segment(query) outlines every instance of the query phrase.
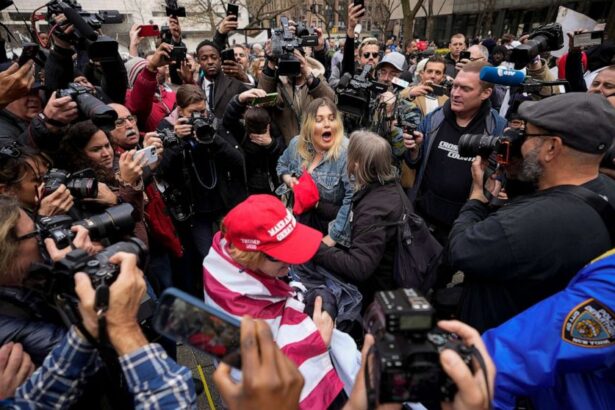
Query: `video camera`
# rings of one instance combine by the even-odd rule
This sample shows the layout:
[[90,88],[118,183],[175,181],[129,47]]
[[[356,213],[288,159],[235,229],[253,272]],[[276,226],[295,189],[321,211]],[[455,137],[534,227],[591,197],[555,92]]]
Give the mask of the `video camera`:
[[559,23],[551,23],[538,28],[530,34],[527,42],[511,50],[509,61],[515,64],[514,68],[518,70],[527,66],[535,57],[544,52],[558,50],[562,48],[564,44],[564,39],[562,27]]
[[115,121],[117,118],[117,112],[112,108],[104,103],[93,95],[91,91],[85,87],[77,83],[70,83],[67,89],[61,89],[56,92],[56,98],[68,96],[72,98],[77,104],[81,117],[89,119],[97,126],[103,130],[110,131],[115,128]]
[[112,243],[133,232],[134,231],[135,223],[132,213],[134,209],[131,204],[126,203],[106,209],[103,213],[89,217],[79,221],[74,221],[69,215],[60,215],[44,217],[40,218],[37,222],[37,228],[39,231],[42,239],[51,238],[58,249],[63,249],[71,245],[75,235],[76,234],[69,229],[73,226],[80,225],[88,229],[90,238],[95,241],[99,241],[106,240]]
[[524,134],[522,130],[512,128],[505,131],[502,136],[496,136],[480,134],[463,134],[460,138],[458,144],[458,152],[461,157],[465,157],[472,158],[478,155],[485,158],[495,155],[495,159],[498,164],[505,165],[509,164],[513,158],[521,158],[521,145],[523,144]]
[[[87,12],[82,10],[82,6],[75,0],[53,0],[47,4],[47,12],[46,19],[48,23],[52,27],[56,25],[54,17],[63,13],[67,21],[56,28],[55,33],[59,38],[83,49],[87,49],[88,55],[91,60],[98,62],[115,61],[118,51],[118,43],[110,37],[104,35],[100,35],[95,31],[100,29],[104,23],[123,23],[123,16],[117,10],[112,10],[102,11],[98,13],[94,12]],[[65,33],[63,29],[72,24],[75,30],[69,34]]]
[[434,310],[424,297],[420,296],[414,289],[398,289],[390,291],[377,292],[374,301],[368,308],[364,316],[364,326],[367,331],[375,336],[376,342],[368,354],[366,374],[368,397],[370,405],[377,401],[381,403],[394,402],[420,402],[452,400],[457,390],[456,386],[443,370],[440,364],[440,352],[445,349],[451,349],[458,353],[470,368],[472,356],[479,354],[474,348],[464,345],[457,336],[434,327]]
[[300,62],[293,54],[294,50],[306,46],[318,46],[318,38],[314,33],[313,29],[307,28],[301,23],[297,25],[297,36],[290,31],[289,23],[286,17],[279,18],[283,27],[273,30],[271,39],[272,57],[278,60],[277,74],[291,77],[299,75],[301,71]]
[[44,186],[43,196],[48,196],[54,192],[63,184],[68,188],[72,196],[78,199],[91,198],[96,198],[98,194],[98,183],[95,172],[91,169],[85,169],[72,174],[64,170],[52,168],[43,176]]
[[374,95],[387,91],[387,85],[373,81],[367,77],[372,68],[372,65],[364,65],[362,72],[358,75],[353,76],[349,73],[346,73],[341,77],[336,90],[338,98],[338,109],[343,112],[350,115],[359,117],[363,116],[370,111],[370,104]]
[[175,17],[186,17],[186,14],[185,7],[179,7],[177,1],[175,0],[167,0],[165,1],[166,5],[166,15],[170,17],[172,16]]

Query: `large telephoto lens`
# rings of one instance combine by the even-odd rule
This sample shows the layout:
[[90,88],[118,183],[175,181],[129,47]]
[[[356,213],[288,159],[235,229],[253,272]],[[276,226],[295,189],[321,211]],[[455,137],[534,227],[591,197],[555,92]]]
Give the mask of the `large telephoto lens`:
[[132,233],[135,227],[135,222],[132,213],[134,209],[130,204],[125,203],[107,209],[104,213],[90,217],[74,224],[81,225],[87,228],[91,239],[97,241],[104,239],[108,239],[112,241],[125,235]]
[[499,141],[499,137],[481,134],[463,134],[460,138],[458,144],[458,152],[460,157],[472,158],[478,155],[484,157],[488,157],[491,153],[496,148]]

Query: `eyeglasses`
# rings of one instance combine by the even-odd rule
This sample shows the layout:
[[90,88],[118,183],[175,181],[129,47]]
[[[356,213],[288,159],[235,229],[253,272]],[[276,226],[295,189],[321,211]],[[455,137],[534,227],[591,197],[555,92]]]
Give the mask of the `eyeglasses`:
[[276,263],[280,263],[283,262],[267,254],[263,253],[263,254],[268,261]]
[[35,237],[39,236],[40,233],[38,229],[36,229],[33,231],[28,233],[17,237],[16,239],[18,242],[22,241]]
[[484,60],[486,58],[484,57],[478,57],[474,58],[470,58],[469,60],[473,62],[474,61]]
[[369,58],[371,54],[371,57],[375,58],[379,56],[379,54],[378,52],[374,52],[370,53],[371,52],[367,52],[363,53],[363,55],[364,58]]
[[119,118],[115,120],[115,126],[117,127],[121,127],[125,125],[126,123],[126,121],[135,122],[136,120],[136,118],[132,115],[127,115],[129,116]]

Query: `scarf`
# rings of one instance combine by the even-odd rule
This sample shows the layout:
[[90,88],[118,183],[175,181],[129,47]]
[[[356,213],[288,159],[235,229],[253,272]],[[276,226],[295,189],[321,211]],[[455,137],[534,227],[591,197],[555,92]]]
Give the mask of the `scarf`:
[[205,303],[223,311],[239,319],[245,315],[266,321],[269,325],[276,343],[284,354],[295,363],[304,378],[305,382],[300,398],[300,409],[327,409],[342,390],[343,384],[334,368],[327,348],[317,328],[311,318],[303,312],[304,304],[293,298],[294,292],[289,285],[278,279],[260,275],[234,262],[226,250],[227,243],[219,231],[214,237],[212,246],[203,263]]

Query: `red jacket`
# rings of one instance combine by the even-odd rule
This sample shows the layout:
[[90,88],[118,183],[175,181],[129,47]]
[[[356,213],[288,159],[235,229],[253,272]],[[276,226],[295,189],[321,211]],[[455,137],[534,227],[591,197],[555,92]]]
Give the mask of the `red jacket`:
[[[170,113],[174,108],[176,97],[175,92],[169,91],[162,87],[159,87],[156,78],[156,73],[152,72],[145,68],[143,68],[138,75],[131,90],[127,90],[125,105],[132,114],[137,116],[140,130],[146,132],[155,131],[160,121]],[[155,95],[158,89],[160,95]]]

